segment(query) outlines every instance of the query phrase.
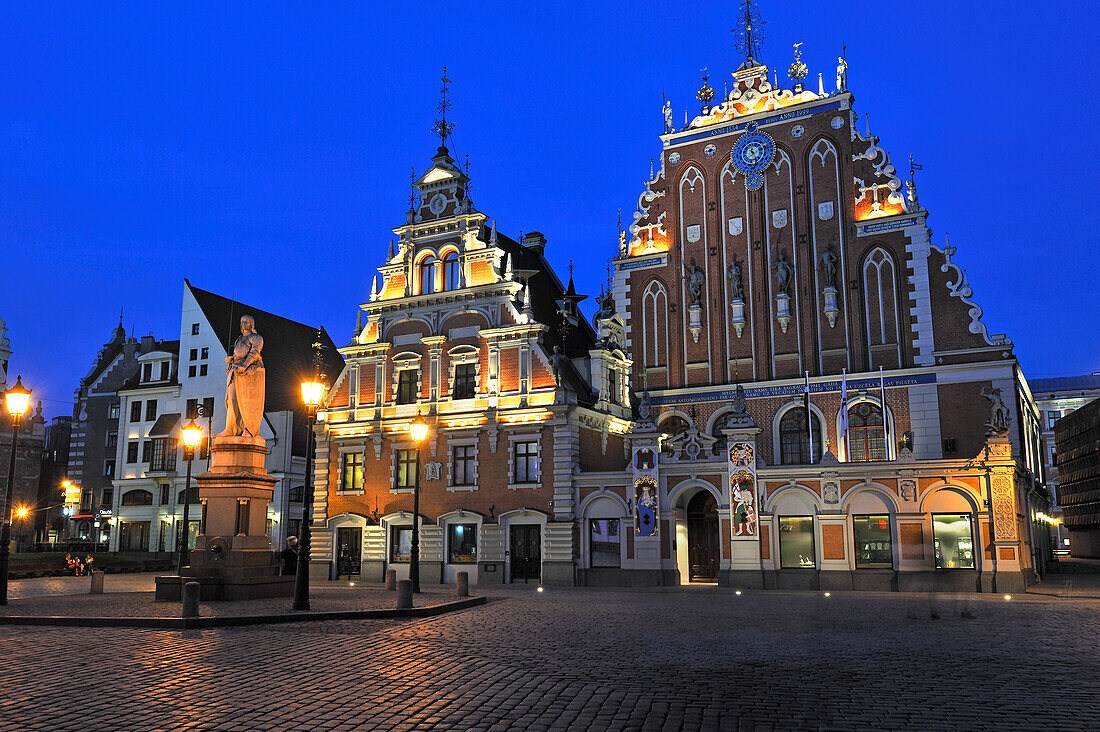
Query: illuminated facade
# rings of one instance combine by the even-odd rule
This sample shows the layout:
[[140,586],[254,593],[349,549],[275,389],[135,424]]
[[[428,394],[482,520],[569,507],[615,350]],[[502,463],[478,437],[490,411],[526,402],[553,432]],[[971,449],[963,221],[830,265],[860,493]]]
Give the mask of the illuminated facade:
[[913,180],[902,181],[877,137],[859,128],[842,58],[835,91],[805,89],[806,69],[796,54],[791,89],[778,89],[749,41],[745,62],[733,73],[728,97],[718,101],[705,76],[701,113],[678,130],[666,103],[659,169],[642,190],[633,222],[620,235],[612,279],[591,327],[578,315],[571,285],[563,288],[542,257],[543,238],[533,233],[517,242],[502,236],[466,196],[467,179],[443,147],[415,186],[419,196],[379,272],[321,419],[312,560],[315,576],[381,579],[386,568],[407,572],[416,453],[407,429],[415,414],[424,414],[434,426],[422,467],[423,577],[449,582],[463,568],[482,584],[518,581],[589,585],[674,585],[695,582],[767,588],[1013,590],[1034,580],[1049,549],[1039,515],[1050,510],[1043,483],[1039,415],[1007,337],[989,333],[951,245],[934,241]]
[[[441,146],[427,171],[414,183],[415,199],[371,287],[370,301],[361,305],[352,343],[340,350],[347,364],[331,385],[326,408],[319,415],[312,570],[317,577],[356,576],[379,581],[390,567],[402,578],[408,573],[417,456],[408,426],[417,414],[430,422],[430,435],[421,449],[422,575],[425,581],[453,581],[457,571],[468,571],[473,582],[544,581],[571,584],[576,580],[577,471],[624,469],[626,462],[624,435],[630,424],[629,362],[621,348],[622,322],[606,301],[594,328],[580,313],[572,278],[564,286],[543,255],[546,240],[536,231],[513,241],[468,199],[468,179]],[[608,501],[625,510],[622,499],[609,492]]]

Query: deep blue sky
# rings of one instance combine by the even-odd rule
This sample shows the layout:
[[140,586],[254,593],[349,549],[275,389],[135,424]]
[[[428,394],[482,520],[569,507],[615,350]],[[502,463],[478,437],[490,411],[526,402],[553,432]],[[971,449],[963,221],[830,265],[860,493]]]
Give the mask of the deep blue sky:
[[[616,209],[629,221],[652,157],[659,153],[661,90],[672,99],[678,121],[694,102],[700,67],[708,66],[716,89],[741,60],[731,46],[736,2],[515,3],[433,2],[320,4],[224,3],[4,3],[0,26],[0,215],[3,246],[0,316],[7,322],[14,352],[11,367],[45,401],[47,417],[70,412],[72,393],[124,309],[124,325],[138,334],[177,338],[184,276],[196,285],[299,320],[325,325],[339,344],[347,341],[393,228],[404,220],[410,165],[423,170],[436,145],[431,132],[442,64],[452,80],[455,157],[470,155],[473,202],[510,235],[535,229],[547,234],[549,259],[563,272],[570,257],[578,258],[578,288],[594,295],[616,245]],[[846,41],[850,89],[901,172],[910,153],[925,167],[917,182],[938,245],[948,231],[992,333],[1008,332],[1030,377],[1100,370],[1095,324],[1098,210],[1091,200],[1091,173],[1098,169],[1095,27],[1100,12],[1090,3],[1060,4],[1056,17],[1031,1],[873,4],[761,0],[767,26],[763,60],[784,75],[794,42],[801,41],[812,89],[821,71],[830,87],[841,46]]]

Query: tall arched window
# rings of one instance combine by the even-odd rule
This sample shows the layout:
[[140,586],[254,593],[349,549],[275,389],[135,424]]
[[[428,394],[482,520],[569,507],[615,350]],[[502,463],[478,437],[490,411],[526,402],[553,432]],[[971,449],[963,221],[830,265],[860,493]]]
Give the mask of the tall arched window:
[[428,255],[419,263],[419,292],[422,294],[430,294],[436,292],[436,274],[438,267],[438,260],[432,255]]
[[443,278],[442,289],[446,291],[459,289],[461,286],[460,261],[458,253],[453,251],[445,255],[442,264],[442,270]]
[[[870,252],[864,262],[863,272],[868,343],[873,348],[880,346],[898,346],[898,323],[896,301],[894,264],[889,254],[880,247]],[[876,365],[874,355],[877,350],[872,352],[871,367]],[[892,364],[888,361],[886,365],[888,369]]]
[[642,301],[643,355],[644,365],[648,367],[666,365],[668,361],[668,295],[662,283],[655,279],[644,290]]
[[860,402],[848,408],[848,461],[875,461],[888,459],[887,452],[882,411],[878,405],[867,402]]
[[[810,464],[810,444],[811,440],[806,421],[806,410],[801,407],[795,407],[788,410],[780,420],[780,464]],[[817,415],[811,411],[811,427],[813,434],[813,463],[819,462],[823,453],[821,436],[820,421]]]

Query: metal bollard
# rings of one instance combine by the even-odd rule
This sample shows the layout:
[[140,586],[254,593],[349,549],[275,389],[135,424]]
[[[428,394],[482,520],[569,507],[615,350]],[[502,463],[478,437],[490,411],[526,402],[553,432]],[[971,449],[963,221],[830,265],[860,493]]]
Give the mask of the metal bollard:
[[412,581],[407,579],[397,582],[397,589],[398,593],[397,606],[398,609],[413,608],[413,600]]
[[105,572],[101,570],[96,570],[91,573],[90,594],[102,594],[104,591],[104,584]]
[[461,597],[465,597],[469,596],[469,573],[466,571],[459,571],[456,576],[456,596]]
[[188,582],[182,585],[182,618],[199,617],[199,605],[201,585],[197,582]]
[[397,589],[396,569],[387,569],[385,577],[385,590],[392,591]]

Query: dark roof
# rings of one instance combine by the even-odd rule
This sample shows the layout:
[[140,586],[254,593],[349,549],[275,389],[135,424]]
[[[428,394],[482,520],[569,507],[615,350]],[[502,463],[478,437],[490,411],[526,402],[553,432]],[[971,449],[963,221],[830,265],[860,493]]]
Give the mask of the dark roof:
[[181,416],[181,413],[167,413],[159,416],[147,435],[151,437],[171,435]]
[[[157,380],[141,383],[141,367],[135,360],[134,373],[118,389],[118,391],[140,389],[158,389],[167,386],[179,386],[177,375],[173,374],[169,380]],[[143,355],[157,351],[171,353],[178,356],[180,345],[179,339],[166,341],[155,341],[151,350],[145,352],[135,351],[135,357],[139,358]],[[140,349],[140,341],[136,341],[136,348]]]
[[1027,380],[1033,394],[1050,392],[1100,389],[1100,374],[1090,374],[1073,376],[1048,378],[1039,378]]
[[256,332],[264,338],[262,355],[266,374],[266,396],[265,411],[270,412],[291,410],[297,413],[302,410],[300,385],[302,378],[312,372],[314,345],[320,329],[320,341],[322,345],[322,373],[331,385],[343,370],[344,362],[324,328],[303,324],[198,288],[184,280],[202,311],[228,351],[239,332],[239,322],[242,315],[249,314],[255,318]]
[[[497,247],[507,253],[513,269],[533,270],[537,272],[528,281],[531,291],[531,308],[536,321],[549,326],[549,331],[543,336],[543,348],[548,358],[552,355],[554,345],[560,346],[564,354],[570,358],[587,358],[591,349],[595,347],[596,333],[580,309],[576,309],[577,325],[563,328],[564,318],[558,311],[558,303],[567,291],[543,254],[536,249],[525,246],[498,232],[497,237]],[[570,363],[562,369],[563,376],[578,395],[579,401],[584,404],[591,404],[592,390],[586,378]],[[491,240],[489,229],[483,226],[478,239],[487,243]],[[585,298],[575,297],[575,302]]]

